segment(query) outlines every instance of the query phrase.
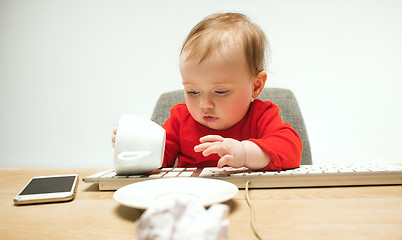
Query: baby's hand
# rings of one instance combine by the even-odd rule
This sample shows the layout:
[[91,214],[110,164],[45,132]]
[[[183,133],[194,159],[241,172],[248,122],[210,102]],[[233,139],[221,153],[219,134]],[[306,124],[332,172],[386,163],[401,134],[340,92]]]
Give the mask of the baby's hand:
[[118,125],[116,125],[116,126],[113,130],[112,139],[112,143],[114,149],[115,146],[116,135],[117,131]]
[[238,167],[242,167],[246,165],[246,153],[244,148],[242,142],[231,138],[224,138],[218,135],[208,135],[201,138],[200,139],[201,144],[194,147],[195,152],[202,152],[203,156],[208,156],[212,154],[217,154],[221,157],[218,163],[218,167],[220,168],[226,165],[237,168]]

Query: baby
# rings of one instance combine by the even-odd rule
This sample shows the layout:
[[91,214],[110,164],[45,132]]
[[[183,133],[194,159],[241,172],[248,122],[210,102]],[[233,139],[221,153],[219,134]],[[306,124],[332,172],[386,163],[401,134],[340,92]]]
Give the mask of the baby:
[[[298,167],[301,161],[302,143],[298,133],[288,124],[283,122],[279,114],[279,108],[271,102],[266,102],[256,99],[263,89],[268,76],[264,70],[265,58],[266,37],[260,28],[249,21],[246,16],[238,13],[211,14],[193,28],[182,46],[180,57],[180,68],[185,94],[185,103],[172,106],[171,115],[163,125],[166,132],[166,143],[163,167],[172,167],[178,157],[177,167],[221,167],[225,166],[238,167],[245,167],[255,170],[278,170]],[[114,128],[113,143],[115,139],[116,130]]]

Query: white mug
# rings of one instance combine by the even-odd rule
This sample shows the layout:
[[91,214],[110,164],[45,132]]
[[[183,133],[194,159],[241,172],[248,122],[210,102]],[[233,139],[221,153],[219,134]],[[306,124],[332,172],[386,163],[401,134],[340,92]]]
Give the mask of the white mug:
[[119,122],[116,134],[114,154],[114,164],[115,172],[119,175],[123,175],[140,174],[148,172],[161,167],[162,165],[164,155],[166,134],[164,129],[154,122],[148,119],[134,115],[128,114],[123,114]]

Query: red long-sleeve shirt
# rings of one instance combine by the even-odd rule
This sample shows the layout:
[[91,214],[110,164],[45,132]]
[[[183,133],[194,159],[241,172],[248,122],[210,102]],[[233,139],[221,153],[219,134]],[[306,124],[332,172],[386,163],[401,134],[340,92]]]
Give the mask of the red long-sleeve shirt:
[[264,102],[257,99],[252,102],[246,115],[235,125],[230,128],[223,130],[214,130],[206,127],[194,120],[184,103],[173,106],[171,110],[171,115],[162,127],[166,130],[166,142],[163,167],[173,167],[178,156],[178,167],[216,167],[220,155],[214,154],[206,157],[200,152],[194,152],[194,146],[200,144],[199,139],[204,136],[209,135],[219,135],[225,138],[232,138],[240,141],[247,140],[254,142],[271,157],[271,161],[263,170],[279,170],[299,167],[301,161],[302,147],[302,143],[300,137],[290,124],[283,122],[279,114],[279,108],[271,102]]

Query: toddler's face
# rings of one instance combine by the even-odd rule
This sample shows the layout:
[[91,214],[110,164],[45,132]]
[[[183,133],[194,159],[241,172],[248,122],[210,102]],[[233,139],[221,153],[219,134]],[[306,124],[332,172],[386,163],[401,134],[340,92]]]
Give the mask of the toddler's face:
[[197,122],[209,128],[217,130],[223,130],[232,127],[242,119],[248,110],[251,102],[253,89],[253,77],[247,66],[245,58],[240,50],[231,53],[230,56],[224,57],[220,54],[213,54],[199,63],[199,59],[196,58],[185,61],[186,57],[186,52],[183,53],[180,59],[180,68],[184,86],[186,103],[190,113]]

